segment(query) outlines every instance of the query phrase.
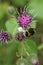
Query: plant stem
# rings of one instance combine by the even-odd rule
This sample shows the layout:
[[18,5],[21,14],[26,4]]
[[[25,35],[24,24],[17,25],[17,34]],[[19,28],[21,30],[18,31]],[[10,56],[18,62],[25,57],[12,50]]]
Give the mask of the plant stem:
[[30,55],[24,46],[24,43],[22,43],[23,48],[27,55],[27,56],[31,56]]

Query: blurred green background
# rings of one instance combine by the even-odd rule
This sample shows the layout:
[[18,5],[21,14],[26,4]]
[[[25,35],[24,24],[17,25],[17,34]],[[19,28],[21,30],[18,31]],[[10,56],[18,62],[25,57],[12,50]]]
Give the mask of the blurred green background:
[[[15,8],[19,9],[19,8],[24,8],[25,5],[27,6],[26,11],[27,13],[30,12],[33,16],[36,15],[36,18],[35,19],[37,20],[37,25],[36,25],[36,34],[34,36],[30,37],[30,39],[34,40],[36,42],[37,48],[40,44],[42,44],[43,42],[42,42],[42,37],[43,37],[43,0],[0,0],[0,30],[2,30],[2,29],[6,31],[6,26],[5,24],[7,20],[10,19],[12,14],[13,14],[13,16],[16,16],[17,17],[18,15],[17,15],[17,12]],[[2,46],[0,42],[0,65],[15,65],[16,60],[19,59],[17,58],[15,53],[16,52],[16,49],[15,48],[17,48],[19,42],[17,42],[16,40],[13,40],[12,41],[8,43],[8,45],[7,44],[3,44]],[[38,50],[39,65],[43,65],[43,48],[41,50]],[[13,6],[14,7],[14,11],[12,12],[8,12],[7,9],[9,6]],[[33,12],[32,13],[30,12],[32,10]],[[5,3],[3,4],[3,3]],[[17,43],[15,44],[15,43]],[[34,10],[34,11],[33,10]],[[14,43],[15,42],[15,43]]]

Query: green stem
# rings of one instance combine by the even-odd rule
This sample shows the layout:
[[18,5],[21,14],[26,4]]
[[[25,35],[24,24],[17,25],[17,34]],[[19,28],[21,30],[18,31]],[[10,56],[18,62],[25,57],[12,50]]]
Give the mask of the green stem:
[[31,56],[30,55],[24,46],[24,42],[23,44],[23,48],[27,55],[27,56]]

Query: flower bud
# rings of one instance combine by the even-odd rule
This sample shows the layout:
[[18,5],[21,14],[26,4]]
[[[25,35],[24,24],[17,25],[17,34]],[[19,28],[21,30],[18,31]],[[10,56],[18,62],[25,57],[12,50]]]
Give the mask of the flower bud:
[[23,58],[22,59],[18,59],[16,65],[29,65],[27,60]]
[[32,54],[31,56],[31,60],[30,60],[33,65],[38,65],[39,63],[38,58],[36,54]]
[[24,34],[21,32],[16,34],[16,39],[19,41],[23,41],[25,38]]

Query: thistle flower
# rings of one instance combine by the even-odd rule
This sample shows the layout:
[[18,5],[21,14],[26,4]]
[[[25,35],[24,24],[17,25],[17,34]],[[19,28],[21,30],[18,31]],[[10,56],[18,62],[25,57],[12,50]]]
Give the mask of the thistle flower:
[[23,27],[26,27],[30,24],[31,20],[31,16],[30,15],[26,15],[26,13],[24,11],[22,15],[18,17],[19,24]]
[[17,33],[16,37],[17,39],[17,40],[21,41],[25,39],[25,37],[23,33]]
[[9,40],[10,38],[9,39],[9,34],[8,33],[4,31],[5,32],[1,31],[0,32],[0,41],[5,42]]

